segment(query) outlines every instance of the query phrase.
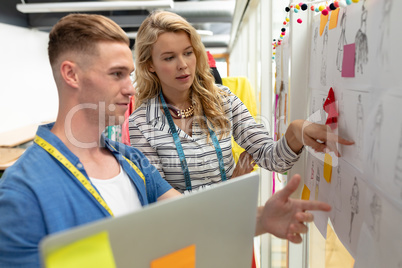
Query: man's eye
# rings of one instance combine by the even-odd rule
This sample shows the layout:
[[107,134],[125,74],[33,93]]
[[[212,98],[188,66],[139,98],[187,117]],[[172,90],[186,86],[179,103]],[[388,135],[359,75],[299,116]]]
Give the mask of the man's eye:
[[172,57],[167,57],[169,58],[165,58],[165,61],[170,61],[174,58]]
[[120,78],[122,74],[121,72],[116,72],[112,73],[112,75],[118,77],[116,78]]

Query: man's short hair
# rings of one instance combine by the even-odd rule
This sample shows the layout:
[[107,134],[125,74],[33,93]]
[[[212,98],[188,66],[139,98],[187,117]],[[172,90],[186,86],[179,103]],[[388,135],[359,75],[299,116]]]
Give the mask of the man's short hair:
[[100,41],[112,41],[125,42],[129,47],[129,39],[120,26],[110,19],[102,15],[88,14],[70,14],[60,19],[57,24],[53,27],[49,35],[48,52],[50,63],[52,67],[56,64],[59,56],[67,52],[83,53],[87,55],[91,55],[96,54],[96,43]]

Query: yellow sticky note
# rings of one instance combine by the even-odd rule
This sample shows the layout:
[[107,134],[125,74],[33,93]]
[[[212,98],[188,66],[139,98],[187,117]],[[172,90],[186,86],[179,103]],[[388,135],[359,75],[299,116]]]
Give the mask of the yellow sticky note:
[[304,185],[301,198],[303,200],[309,200],[310,198],[310,189],[305,185]]
[[151,262],[151,268],[195,268],[196,266],[196,257],[195,259],[196,251],[196,245],[192,245],[164,256],[155,260]]
[[328,21],[328,16],[329,15],[325,16],[321,14],[320,27],[320,35],[321,37],[323,33],[325,28]]
[[52,253],[45,259],[46,267],[51,268],[69,268],[74,267],[97,268],[114,268],[116,267],[111,247],[109,241],[108,232],[102,232],[97,234],[87,237],[62,248]]
[[329,183],[331,183],[332,171],[332,158],[330,154],[326,153],[324,157],[324,176],[325,180]]
[[340,10],[338,7],[337,9],[332,11],[330,15],[329,30],[333,29],[337,27],[339,11]]

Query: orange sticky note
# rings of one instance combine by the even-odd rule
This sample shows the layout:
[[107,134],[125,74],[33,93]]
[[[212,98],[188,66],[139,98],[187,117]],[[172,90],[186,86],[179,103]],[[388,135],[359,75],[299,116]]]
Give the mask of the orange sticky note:
[[196,261],[195,257],[196,251],[196,245],[192,245],[164,256],[155,260],[151,262],[151,264],[150,268],[195,268],[196,266]]
[[303,200],[309,200],[310,198],[310,189],[305,185],[304,185],[301,198]]
[[332,11],[330,16],[329,29],[329,30],[333,29],[337,27],[339,11],[340,10],[338,7],[337,9]]
[[332,158],[330,154],[326,153],[324,157],[324,175],[323,173],[325,180],[329,183],[331,183],[332,171]]
[[326,25],[328,21],[328,17],[330,16],[326,15],[328,16],[325,16],[321,14],[320,27],[320,35],[321,37],[323,33]]

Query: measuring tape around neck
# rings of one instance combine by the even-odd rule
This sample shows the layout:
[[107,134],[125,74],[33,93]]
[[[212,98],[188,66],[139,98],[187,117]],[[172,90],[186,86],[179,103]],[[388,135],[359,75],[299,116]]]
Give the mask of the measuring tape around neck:
[[[186,188],[187,191],[191,191],[192,189],[191,181],[187,163],[181,143],[172,117],[163,96],[162,91],[160,91],[160,96],[163,108],[169,124],[173,137],[177,152],[179,156],[182,169],[185,178]],[[209,129],[210,134],[217,156],[219,165],[219,169],[222,182],[227,180],[224,164],[222,152],[219,142],[213,130]]]

